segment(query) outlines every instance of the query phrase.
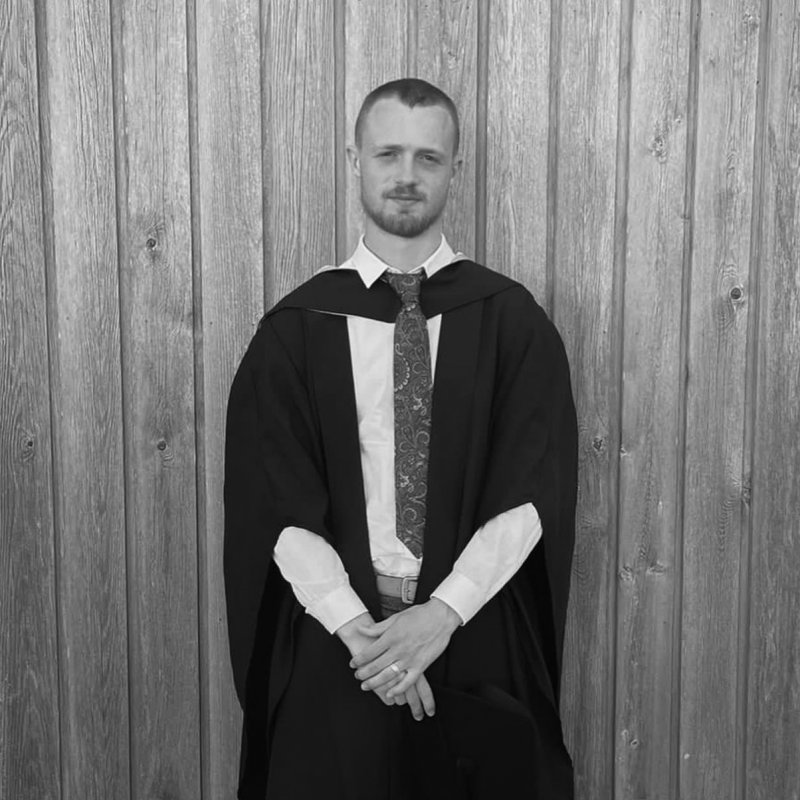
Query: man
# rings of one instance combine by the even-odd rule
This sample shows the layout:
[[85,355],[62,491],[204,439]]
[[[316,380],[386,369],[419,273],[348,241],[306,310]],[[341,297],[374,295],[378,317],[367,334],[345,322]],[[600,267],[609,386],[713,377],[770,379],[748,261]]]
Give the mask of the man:
[[563,743],[558,710],[559,675],[573,538],[576,479],[576,424],[566,359],[560,337],[524,287],[453,252],[441,232],[450,181],[460,167],[458,115],[450,98],[424,80],[404,79],[379,86],[363,101],[348,158],[361,190],[366,230],[353,256],[337,268],[325,268],[266,314],[243,359],[231,390],[227,420],[225,570],[230,642],[235,681],[245,714],[240,799],[519,797],[561,800],[572,796],[572,766]]

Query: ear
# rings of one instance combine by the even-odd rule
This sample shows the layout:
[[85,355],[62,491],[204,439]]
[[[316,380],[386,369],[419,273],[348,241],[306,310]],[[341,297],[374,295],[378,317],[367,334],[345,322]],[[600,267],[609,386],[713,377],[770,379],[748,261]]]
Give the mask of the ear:
[[358,177],[360,177],[360,160],[359,151],[356,146],[348,146],[346,149],[348,161],[353,172]]
[[463,157],[457,155],[453,158],[452,167],[451,179],[456,177],[460,171],[463,164]]

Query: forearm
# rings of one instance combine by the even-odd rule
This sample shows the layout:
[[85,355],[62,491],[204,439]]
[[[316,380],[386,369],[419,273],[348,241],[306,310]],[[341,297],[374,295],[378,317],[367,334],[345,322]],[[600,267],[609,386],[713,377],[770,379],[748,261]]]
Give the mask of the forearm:
[[538,513],[532,504],[528,503],[505,512],[493,518],[477,530],[456,561],[451,572],[432,593],[432,597],[443,601],[458,614],[463,624],[468,621],[496,594],[519,569],[541,537],[542,529]]
[[321,536],[301,528],[288,527],[280,535],[273,552],[273,557],[284,578],[290,585],[298,601],[309,614],[322,624],[328,632],[333,633],[343,625],[366,612],[366,607],[350,585],[349,577],[337,552]]

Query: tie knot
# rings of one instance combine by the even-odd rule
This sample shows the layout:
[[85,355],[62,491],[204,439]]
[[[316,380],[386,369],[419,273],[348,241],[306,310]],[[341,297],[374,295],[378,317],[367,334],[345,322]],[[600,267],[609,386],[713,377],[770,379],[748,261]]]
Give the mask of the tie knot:
[[404,308],[414,307],[418,303],[420,293],[421,283],[425,276],[423,271],[412,273],[393,273],[388,271],[383,273],[382,279],[390,285],[400,298]]

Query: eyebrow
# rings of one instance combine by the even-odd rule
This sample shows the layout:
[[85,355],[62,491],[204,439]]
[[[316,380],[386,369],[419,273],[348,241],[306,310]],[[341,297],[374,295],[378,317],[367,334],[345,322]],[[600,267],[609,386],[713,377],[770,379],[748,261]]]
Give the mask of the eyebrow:
[[[379,144],[373,145],[373,151],[394,150],[403,150],[408,149],[406,146],[392,143],[387,143],[385,144]],[[445,157],[445,152],[436,148],[428,147],[425,147],[414,150],[415,153],[435,155],[441,157]]]

